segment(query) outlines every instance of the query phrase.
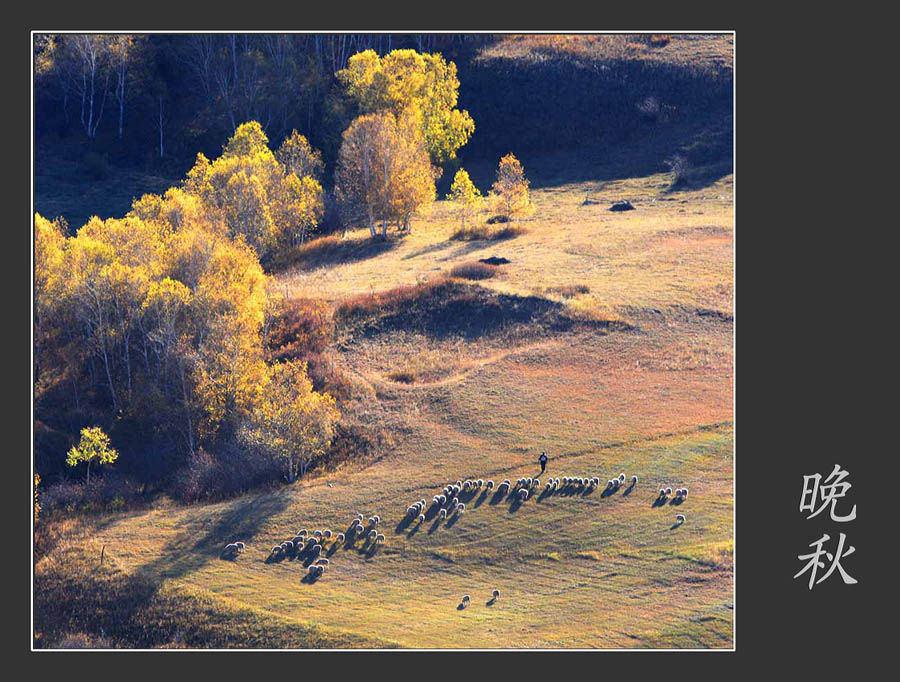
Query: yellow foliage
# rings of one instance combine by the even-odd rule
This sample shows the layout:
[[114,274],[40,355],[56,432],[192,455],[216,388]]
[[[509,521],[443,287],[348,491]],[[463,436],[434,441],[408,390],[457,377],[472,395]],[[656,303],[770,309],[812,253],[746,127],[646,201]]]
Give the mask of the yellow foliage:
[[426,148],[433,162],[439,164],[454,158],[458,149],[467,142],[474,130],[474,123],[467,111],[455,109],[458,97],[459,82],[455,63],[445,61],[441,54],[422,54],[410,49],[393,50],[382,58],[371,49],[349,57],[347,68],[336,74],[364,113],[386,111],[398,116],[413,115],[423,135]]
[[522,166],[518,159],[511,153],[501,158],[498,168],[496,180],[492,187],[493,197],[498,208],[511,221],[514,216],[521,216],[530,214],[534,209],[529,192],[529,181],[525,178]]

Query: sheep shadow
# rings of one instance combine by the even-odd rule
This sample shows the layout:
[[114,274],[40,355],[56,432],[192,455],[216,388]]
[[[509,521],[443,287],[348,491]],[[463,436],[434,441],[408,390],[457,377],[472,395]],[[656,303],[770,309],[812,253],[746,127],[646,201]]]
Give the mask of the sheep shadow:
[[542,492],[536,499],[537,502],[540,502],[553,495],[553,490],[545,488]]
[[457,513],[456,513],[448,519],[446,523],[446,527],[448,528],[452,528],[458,521],[460,517],[461,516]]
[[487,601],[485,605],[489,607],[494,605],[496,603],[497,599],[498,598],[492,597],[491,599]]
[[673,530],[681,526],[685,522],[680,521],[676,521],[670,528],[670,530]]
[[316,583],[320,576],[311,574],[312,573],[306,573],[300,582],[306,584],[310,585]]
[[277,554],[270,553],[264,562],[267,564],[279,563],[285,559],[285,555],[282,551]]
[[611,496],[615,494],[616,490],[616,488],[605,488],[601,494],[601,498],[606,498]]
[[516,495],[512,501],[509,508],[509,513],[513,514],[517,512],[522,505],[523,502]]
[[401,534],[410,526],[413,521],[413,516],[408,514],[399,522],[395,528],[395,534]]
[[[591,495],[595,492],[596,488],[592,487],[588,487],[582,492],[582,497],[587,497]],[[626,494],[628,493],[623,493]]]
[[503,491],[498,490],[492,497],[488,504],[492,505],[496,505],[503,501],[505,495]]
[[627,496],[630,495],[633,490],[635,486],[635,484],[631,484],[628,488],[623,491],[623,496]]
[[334,542],[333,542],[326,553],[326,557],[330,557],[335,554],[338,549],[338,544],[340,543]]
[[476,501],[473,502],[473,508],[476,508],[482,505],[488,496],[488,490],[483,490],[481,494]]
[[434,533],[437,529],[439,526],[441,521],[440,517],[436,517],[427,532],[430,535]]
[[457,610],[460,611],[464,610],[466,607],[466,605],[462,603],[461,603],[457,605]]
[[417,534],[424,522],[417,522],[415,526],[414,525],[408,533],[407,534],[407,538],[411,538],[416,534]]
[[678,506],[682,504],[684,500],[682,497],[675,497],[668,503],[671,505]]
[[466,492],[461,491],[456,497],[462,502],[467,504],[477,495],[477,490],[471,490]]
[[656,508],[664,506],[666,503],[666,497],[660,497],[658,496],[653,502],[651,506],[653,507],[651,508]]

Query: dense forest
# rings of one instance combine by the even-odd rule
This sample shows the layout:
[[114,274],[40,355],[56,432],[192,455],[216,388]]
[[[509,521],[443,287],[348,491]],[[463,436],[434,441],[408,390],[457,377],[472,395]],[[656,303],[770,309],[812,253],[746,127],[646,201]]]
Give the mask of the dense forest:
[[[340,386],[320,356],[334,333],[331,312],[315,301],[288,300],[272,289],[268,275],[313,235],[366,225],[375,240],[410,231],[416,212],[449,191],[464,221],[480,195],[461,163],[491,158],[497,180],[487,198],[506,221],[530,208],[524,171],[515,154],[543,153],[577,145],[613,145],[637,133],[680,119],[698,119],[731,108],[731,70],[652,58],[658,36],[597,36],[585,40],[537,41],[523,57],[517,42],[490,35],[37,35],[34,45],[36,150],[38,165],[64,160],[78,164],[88,182],[115,176],[115,169],[138,168],[172,178],[170,187],[136,196],[126,214],[100,218],[97,207],[82,207],[86,219],[73,224],[58,215],[35,215],[35,469],[50,483],[109,459],[108,440],[123,454],[115,465],[121,476],[58,486],[46,501],[64,509],[91,494],[101,501],[124,500],[151,485],[164,485],[185,500],[225,494],[268,480],[293,480],[337,450],[352,451],[373,434],[349,433],[340,420]],[[694,148],[695,161],[717,150]]]

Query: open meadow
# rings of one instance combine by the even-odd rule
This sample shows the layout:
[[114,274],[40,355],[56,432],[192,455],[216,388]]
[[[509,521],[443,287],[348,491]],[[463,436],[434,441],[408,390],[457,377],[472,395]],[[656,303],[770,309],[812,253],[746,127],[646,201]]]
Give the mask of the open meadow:
[[[407,235],[373,247],[366,229],[308,242],[276,276],[276,286],[290,297],[323,298],[339,315],[332,360],[350,379],[353,394],[341,406],[361,423],[378,425],[394,435],[394,445],[365,463],[346,463],[295,484],[212,504],[180,506],[161,496],[149,509],[66,520],[57,525],[54,549],[36,563],[36,631],[50,640],[60,632],[101,632],[145,646],[525,648],[729,648],[733,647],[734,553],[733,402],[733,191],[730,171],[694,187],[670,191],[667,173],[568,183],[555,180],[566,158],[549,157],[524,164],[533,184],[534,215],[513,224],[524,230],[507,239],[456,240],[457,220],[448,201],[438,201]],[[349,537],[326,548],[328,571],[310,581],[302,559],[270,560],[271,548],[303,529],[345,532],[358,513],[379,516],[383,545]],[[537,476],[542,482],[525,501],[484,488],[459,495],[466,512],[443,519],[431,508],[422,523],[406,513],[409,504],[424,498],[427,510],[444,486],[469,479],[499,482]],[[449,278],[454,267],[493,256],[508,259],[479,281]],[[600,477],[600,487],[545,491],[550,477]],[[687,499],[659,501],[659,488],[690,488]],[[232,559],[219,558],[224,544],[246,542],[246,551]],[[621,473],[638,484],[608,491],[605,482]],[[607,210],[613,200],[629,198],[636,210],[618,213]],[[549,454],[548,474],[540,476],[537,458],[542,450]],[[597,161],[597,179],[611,175]],[[391,289],[410,286],[392,302]]]

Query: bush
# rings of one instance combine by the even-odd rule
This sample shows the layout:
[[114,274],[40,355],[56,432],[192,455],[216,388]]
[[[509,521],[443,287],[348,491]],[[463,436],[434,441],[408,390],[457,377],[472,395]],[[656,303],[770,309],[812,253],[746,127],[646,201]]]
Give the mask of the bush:
[[497,266],[475,261],[455,266],[450,273],[453,277],[475,280],[481,280],[491,278],[495,276],[497,272]]
[[267,359],[271,362],[311,358],[322,353],[331,343],[334,333],[334,324],[329,306],[323,301],[303,298],[283,299],[276,305],[269,323],[267,337]]
[[432,280],[414,285],[399,286],[383,292],[360,295],[346,299],[338,307],[335,312],[335,318],[339,321],[344,321],[363,318],[380,313],[388,313],[397,311],[404,307],[416,302],[439,295],[448,282],[445,278],[439,277]]
[[671,178],[670,189],[676,188],[685,184],[690,167],[688,159],[684,156],[680,154],[676,154],[671,158],[665,161],[671,172]]
[[484,225],[468,227],[464,229],[460,228],[451,235],[451,239],[463,241],[492,240],[499,240],[512,238],[518,236],[527,232],[526,228],[518,225],[508,225],[501,228],[492,228]]
[[66,481],[53,485],[44,490],[41,497],[41,511],[48,516],[57,513],[87,513],[109,511],[120,511],[127,508],[132,508],[142,501],[141,488],[132,481],[116,473],[108,472],[104,475],[94,477],[89,483]]
[[185,502],[220,499],[242,493],[252,488],[279,480],[283,472],[283,464],[259,451],[239,438],[237,442],[222,444],[215,456],[203,450],[196,451],[186,466],[177,474],[173,492],[176,498]]

